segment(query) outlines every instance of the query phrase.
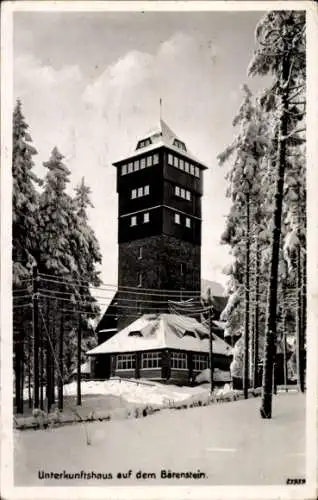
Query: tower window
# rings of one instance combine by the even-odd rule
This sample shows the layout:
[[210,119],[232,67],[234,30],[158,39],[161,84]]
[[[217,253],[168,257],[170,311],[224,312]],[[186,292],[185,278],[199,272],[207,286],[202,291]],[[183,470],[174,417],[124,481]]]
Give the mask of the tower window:
[[180,214],[176,213],[174,215],[174,220],[176,224],[180,224]]
[[135,160],[134,163],[134,171],[138,171],[139,169],[139,160]]
[[132,216],[131,219],[131,225],[130,223],[131,227],[133,226],[136,226],[137,224],[137,218],[136,216]]
[[135,189],[134,188],[131,192],[131,199],[133,199],[137,197],[137,190]]
[[149,221],[149,212],[145,212],[144,214],[143,221],[144,223],[148,223]]
[[174,163],[173,160],[173,156],[172,154],[168,154],[168,164],[172,165],[172,167]]
[[200,171],[198,167],[195,167],[195,176],[199,178],[200,176]]
[[141,169],[145,168],[146,164],[146,159],[144,158],[142,158],[140,162],[140,167]]
[[122,165],[121,169],[121,173],[122,175],[126,175],[127,173],[127,165],[125,164],[123,165]]
[[185,223],[186,221],[186,226],[187,228],[191,228],[191,219],[187,217],[186,216]]
[[153,155],[153,164],[155,165],[159,163],[159,154],[157,153]]

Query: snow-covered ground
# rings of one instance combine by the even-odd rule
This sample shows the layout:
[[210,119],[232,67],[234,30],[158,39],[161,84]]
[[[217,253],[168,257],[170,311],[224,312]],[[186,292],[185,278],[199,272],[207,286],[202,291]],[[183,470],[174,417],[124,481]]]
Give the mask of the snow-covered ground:
[[[305,397],[302,393],[279,393],[274,399],[272,420],[264,420],[259,417],[260,398],[252,398],[246,401],[238,401],[228,404],[216,404],[184,410],[164,410],[143,418],[90,423],[33,431],[14,431],[15,459],[15,485],[53,486],[90,485],[105,486],[137,484],[150,485],[166,484],[219,485],[265,485],[286,484],[286,479],[305,477]],[[91,472],[112,474],[112,479],[47,479],[39,479],[39,471],[58,473],[72,473]],[[160,479],[162,469],[177,472],[195,471],[200,470],[205,476],[200,479]],[[138,471],[156,474],[148,479],[135,479]],[[118,472],[126,474],[131,469],[131,479],[121,479],[117,477]],[[181,398],[187,393],[188,388],[178,388],[177,392]]]

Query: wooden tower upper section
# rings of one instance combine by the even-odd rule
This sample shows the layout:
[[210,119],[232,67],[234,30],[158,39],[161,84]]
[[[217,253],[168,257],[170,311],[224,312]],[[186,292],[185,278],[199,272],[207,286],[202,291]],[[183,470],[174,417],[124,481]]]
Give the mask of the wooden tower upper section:
[[117,170],[117,190],[119,198],[118,221],[118,244],[163,234],[201,246],[201,199],[203,192],[203,172],[207,167],[197,160],[189,151],[185,143],[177,137],[161,118],[159,127],[151,132],[137,143],[135,151],[124,159],[114,163]]

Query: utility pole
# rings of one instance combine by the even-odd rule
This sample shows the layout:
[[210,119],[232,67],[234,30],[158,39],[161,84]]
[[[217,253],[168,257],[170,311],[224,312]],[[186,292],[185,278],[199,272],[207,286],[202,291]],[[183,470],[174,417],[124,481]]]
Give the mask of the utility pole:
[[255,305],[254,328],[254,346],[253,353],[254,357],[253,362],[253,386],[254,388],[258,387],[259,383],[258,369],[259,347],[259,308],[260,280],[259,276],[260,270],[260,265],[259,238],[257,234],[256,238],[256,242],[255,259],[256,259],[255,270],[256,275],[255,278]]
[[32,312],[33,334],[33,408],[35,409],[39,408],[39,332],[38,309],[38,271],[37,266],[33,266],[33,276],[32,285],[33,289],[32,298]]
[[78,327],[77,332],[77,405],[80,406],[81,404],[81,340],[82,334],[81,313],[79,313]]
[[212,322],[212,312],[211,307],[210,305],[209,312],[209,331],[210,335],[209,336],[209,354],[210,374],[210,392],[212,396],[214,388],[213,371],[213,341]]

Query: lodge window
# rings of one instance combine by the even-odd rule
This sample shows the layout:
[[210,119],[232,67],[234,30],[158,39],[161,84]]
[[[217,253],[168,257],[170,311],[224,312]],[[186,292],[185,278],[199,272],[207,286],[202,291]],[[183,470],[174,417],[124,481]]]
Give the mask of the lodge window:
[[142,197],[143,195],[143,187],[139,187],[138,190],[138,197]]
[[139,169],[140,164],[139,160],[135,160],[134,163],[134,171],[138,171]]
[[168,154],[168,163],[173,166],[174,164],[173,156],[172,154]]
[[174,156],[174,165],[177,169],[179,165],[179,163],[178,158]]
[[190,169],[189,163],[186,163],[185,168],[185,172],[189,173]]
[[142,353],[142,357],[141,368],[144,369],[160,368],[161,364],[161,353],[159,352],[149,352],[147,353]]
[[144,223],[148,223],[149,221],[149,212],[145,212],[143,215],[143,221]]
[[188,369],[187,355],[184,353],[173,352],[171,355],[171,368],[175,368],[184,370]]
[[153,155],[153,164],[155,165],[159,163],[159,154],[157,153]]
[[204,370],[208,368],[208,359],[206,355],[202,354],[194,354],[193,357],[193,370],[196,371],[200,371]]
[[140,168],[142,169],[146,167],[146,159],[144,158],[142,158],[140,162]]
[[146,158],[147,166],[148,167],[152,166],[153,157],[151,156],[149,156]]
[[176,224],[180,224],[180,214],[176,213],[174,215],[174,220]]
[[191,192],[187,190],[186,191],[186,199],[189,201],[191,201]]
[[195,167],[195,176],[199,178],[200,176],[200,171],[198,167]]
[[184,161],[185,160],[181,159],[179,161],[179,168],[182,170],[184,170]]
[[191,164],[190,167],[190,171],[191,175],[194,175],[194,170],[195,172],[194,165]]
[[135,199],[137,196],[137,190],[135,189],[134,188],[131,192],[131,199]]
[[186,217],[185,221],[186,225],[187,228],[191,228],[191,219],[187,217]]
[[119,370],[128,370],[135,369],[135,355],[133,354],[120,354],[122,355],[117,355],[116,360],[116,369]]
[[149,195],[149,185],[145,185],[147,186],[144,186],[144,194],[143,192],[144,196]]
[[132,216],[131,219],[131,224],[129,225],[133,226],[136,226],[137,224],[137,218],[136,216]]
[[134,172],[133,171],[133,163],[129,163],[128,166],[128,173]]
[[121,173],[122,175],[126,175],[127,173],[127,165],[125,164],[123,165],[122,165],[121,169]]

